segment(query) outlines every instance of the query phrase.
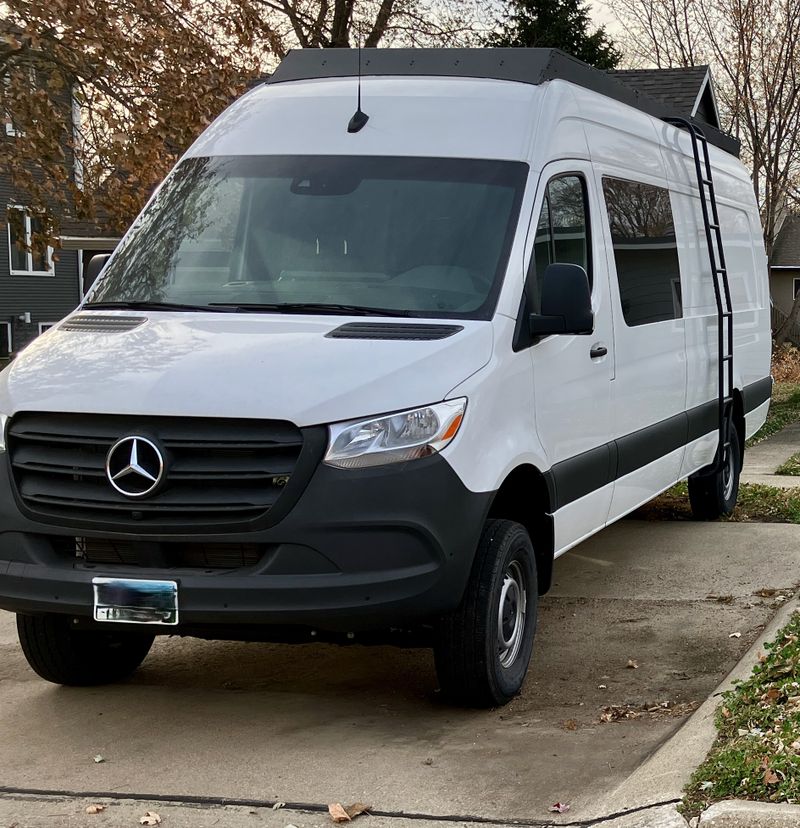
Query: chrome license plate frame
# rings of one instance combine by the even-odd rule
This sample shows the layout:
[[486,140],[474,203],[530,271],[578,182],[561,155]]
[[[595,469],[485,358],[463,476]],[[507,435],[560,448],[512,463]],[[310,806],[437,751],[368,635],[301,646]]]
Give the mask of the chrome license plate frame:
[[94,605],[93,612],[94,620],[98,622],[121,623],[141,625],[149,625],[176,626],[179,620],[178,595],[178,585],[177,581],[125,578],[94,577],[92,581],[94,593]]

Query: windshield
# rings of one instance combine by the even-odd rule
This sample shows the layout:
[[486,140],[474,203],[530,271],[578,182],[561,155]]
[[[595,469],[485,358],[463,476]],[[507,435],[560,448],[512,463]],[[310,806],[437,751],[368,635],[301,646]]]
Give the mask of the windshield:
[[240,156],[193,158],[179,164],[125,239],[90,296],[88,304],[158,303],[204,309],[213,306],[249,309],[298,311],[308,304],[323,312],[365,309],[399,315],[489,318],[494,308],[517,219],[528,165],[518,162],[430,158]]

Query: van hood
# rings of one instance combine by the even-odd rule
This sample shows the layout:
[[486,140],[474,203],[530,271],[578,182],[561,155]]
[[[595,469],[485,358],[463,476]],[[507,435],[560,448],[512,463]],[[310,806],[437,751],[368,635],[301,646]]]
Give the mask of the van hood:
[[[28,411],[282,419],[304,426],[363,417],[441,401],[451,389],[488,363],[492,354],[492,322],[468,320],[430,320],[426,323],[461,328],[445,338],[431,340],[352,338],[333,338],[325,335],[347,323],[388,324],[419,324],[427,320],[379,320],[338,316],[278,316],[265,314],[154,313],[103,313],[97,316],[139,317],[145,320],[132,330],[109,332],[64,329],[70,317],[38,338],[0,375],[0,412],[7,414]],[[81,318],[93,315],[82,310]]]

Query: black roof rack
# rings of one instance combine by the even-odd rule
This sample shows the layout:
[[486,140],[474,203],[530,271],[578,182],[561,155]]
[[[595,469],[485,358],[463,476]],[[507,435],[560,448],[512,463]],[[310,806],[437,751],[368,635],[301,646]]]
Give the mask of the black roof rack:
[[[557,49],[539,48],[484,48],[438,49],[407,48],[395,49],[372,48],[361,50],[362,74],[368,76],[443,76],[498,79],[537,85],[553,79],[562,79],[629,105],[657,118],[686,117],[688,113],[675,111],[666,103],[622,84],[609,75]],[[356,49],[309,49],[291,50],[267,82],[276,83],[309,79],[357,76],[358,71],[358,54]],[[738,157],[741,143],[731,136],[701,121],[694,121],[704,132],[710,143]]]

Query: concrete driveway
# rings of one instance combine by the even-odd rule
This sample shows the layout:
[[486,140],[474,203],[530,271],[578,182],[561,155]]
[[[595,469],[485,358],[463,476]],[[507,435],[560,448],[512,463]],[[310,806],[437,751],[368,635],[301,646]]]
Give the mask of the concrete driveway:
[[430,653],[386,648],[266,645],[160,639],[137,676],[123,685],[85,690],[54,687],[30,672],[18,648],[12,615],[0,613],[0,785],[4,789],[37,789],[234,798],[316,804],[363,801],[379,811],[547,821],[551,803],[570,802],[572,820],[598,816],[599,803],[653,751],[718,684],[781,604],[772,590],[791,590],[800,578],[800,530],[790,525],[659,523],[626,520],[576,548],[556,562],[555,587],[542,603],[535,661],[522,695],[504,709],[486,712],[451,709],[439,701]]

